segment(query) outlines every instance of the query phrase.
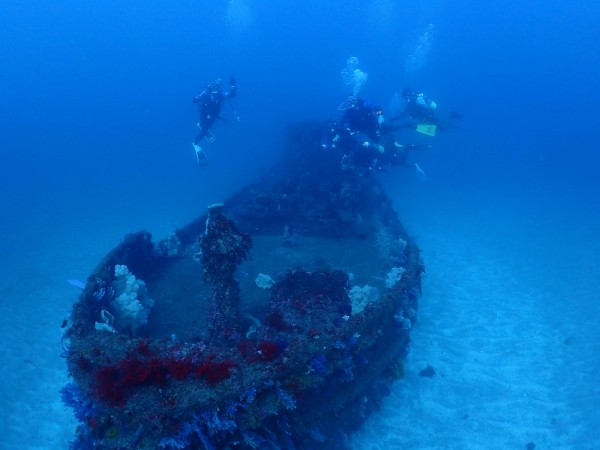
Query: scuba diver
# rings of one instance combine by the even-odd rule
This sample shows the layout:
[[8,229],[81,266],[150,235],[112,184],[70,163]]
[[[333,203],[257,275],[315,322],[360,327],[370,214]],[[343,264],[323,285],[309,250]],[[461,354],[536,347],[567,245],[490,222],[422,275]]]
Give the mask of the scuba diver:
[[344,123],[340,124],[332,120],[327,123],[326,131],[321,144],[321,148],[339,151],[341,156],[340,167],[343,170],[357,170],[360,174],[373,169],[376,164],[376,155],[385,150],[383,146],[374,143],[368,140],[365,140],[365,136],[359,136],[360,132],[347,127]]
[[431,136],[435,136],[436,130],[438,128],[443,131],[452,126],[450,121],[461,117],[459,113],[452,112],[448,120],[446,121],[439,119],[436,113],[437,106],[436,102],[424,94],[415,92],[407,88],[402,90],[401,94],[406,102],[405,110],[398,116],[391,119],[393,121],[400,119],[406,116],[417,122],[402,125],[398,127],[412,128],[421,133]]
[[[362,134],[375,144],[379,144],[382,138],[392,132],[406,127],[406,125],[393,125],[386,123],[382,109],[374,103],[350,95],[337,109],[344,112],[341,123],[343,127],[350,129],[356,134]],[[401,117],[392,118],[391,122]]]
[[[221,85],[221,81],[218,77],[214,82],[208,84],[202,92],[193,99],[193,104],[197,105],[199,116],[199,121],[197,125],[200,130],[193,143],[196,156],[199,165],[205,165],[208,161],[205,153],[200,144],[201,140],[204,139],[211,143],[215,141],[215,137],[210,130],[216,119],[227,120],[220,117],[222,104],[225,99],[230,99],[236,96],[236,81],[232,76],[229,80],[230,88],[229,92],[223,92]],[[237,113],[235,117],[239,120]]]
[[394,140],[393,145],[393,150],[385,153],[386,157],[381,160],[384,165],[395,166],[399,166],[407,168],[415,168],[418,177],[421,181],[425,181],[427,177],[425,173],[417,163],[408,163],[407,160],[409,155],[412,151],[427,148],[431,148],[431,145],[404,144],[400,144]]
[[437,121],[435,113],[437,106],[436,102],[422,93],[416,93],[406,87],[401,93],[406,102],[405,114],[418,121],[428,123],[433,123]]
[[410,168],[415,168],[420,178],[423,179],[425,175],[418,165],[406,163],[408,156],[413,150],[432,147],[412,144],[404,145],[397,143],[390,134],[384,134],[378,143],[365,139],[366,135],[362,137],[360,131],[353,130],[344,125],[344,121],[340,124],[330,119],[326,127],[326,132],[321,144],[322,149],[338,150],[341,154],[340,169],[345,170],[352,170],[361,176],[366,175],[373,171],[381,171],[391,166],[400,166]]
[[341,123],[341,126],[350,130],[356,134],[361,133],[365,135],[372,141],[378,143],[384,130],[383,126],[384,122],[383,111],[375,104],[353,96],[349,96],[337,109],[344,111]]

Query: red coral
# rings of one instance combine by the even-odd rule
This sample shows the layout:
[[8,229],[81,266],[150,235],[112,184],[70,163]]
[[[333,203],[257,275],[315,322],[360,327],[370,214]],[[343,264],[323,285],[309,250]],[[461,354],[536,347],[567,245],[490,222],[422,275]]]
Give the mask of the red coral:
[[121,374],[122,374],[122,383],[127,386],[142,385],[150,380],[151,374],[149,366],[143,362],[134,358],[121,361],[118,366]]
[[259,352],[263,360],[267,361],[271,361],[278,357],[285,349],[286,345],[277,342],[269,341],[260,342],[258,346]]
[[178,380],[183,380],[187,378],[193,370],[193,365],[190,359],[177,360],[173,359],[166,360],[166,365],[168,372],[173,379]]
[[113,366],[105,366],[97,369],[95,374],[97,383],[96,388],[96,394],[98,398],[105,401],[111,405],[116,406],[124,405],[126,397],[125,388],[122,382],[122,378],[118,368]]
[[160,386],[164,384],[166,380],[167,369],[163,363],[159,358],[153,358],[148,361],[142,361],[133,357],[129,357],[114,365],[100,367],[95,371],[96,381],[96,395],[101,399],[112,405],[124,405],[128,392],[133,387],[147,385],[156,385]]
[[204,376],[207,382],[213,387],[218,383],[231,376],[231,369],[237,365],[234,362],[227,360],[217,363],[213,362],[215,355],[209,355],[209,357],[193,372],[196,377]]
[[208,357],[203,363],[194,370],[194,366],[190,358],[180,359],[169,359],[165,360],[155,357],[148,360],[141,360],[131,355],[115,364],[97,368],[95,372],[96,383],[95,393],[98,398],[113,406],[121,406],[125,404],[130,389],[142,386],[161,386],[166,384],[168,374],[175,380],[184,380],[192,373],[197,377],[203,376],[208,383],[212,386],[231,376],[231,369],[237,365],[232,361],[226,360],[219,362],[214,362],[215,354]]
[[166,381],[167,368],[161,359],[157,358],[153,358],[146,364],[148,365],[149,375],[146,381],[147,384],[159,385],[164,385]]

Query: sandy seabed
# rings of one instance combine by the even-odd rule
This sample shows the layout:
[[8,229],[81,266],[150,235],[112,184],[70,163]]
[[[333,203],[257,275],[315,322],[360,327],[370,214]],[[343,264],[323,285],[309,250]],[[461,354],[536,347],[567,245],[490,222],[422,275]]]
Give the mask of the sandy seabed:
[[[525,449],[530,442],[538,449],[600,449],[600,418],[595,406],[600,400],[600,343],[598,293],[600,241],[600,219],[588,210],[586,217],[572,213],[573,204],[562,210],[538,202],[534,206],[523,199],[498,202],[492,193],[467,200],[463,194],[434,199],[430,196],[398,201],[400,216],[421,247],[426,267],[418,324],[413,329],[411,350],[406,362],[405,379],[397,383],[381,409],[351,438],[354,449]],[[84,280],[104,254],[115,245],[123,234],[136,229],[134,220],[84,226],[78,218],[61,218],[65,223],[46,224],[45,234],[33,226],[21,226],[19,235],[4,236],[0,284],[2,359],[0,432],[3,449],[66,449],[76,426],[72,412],[61,404],[59,390],[67,381],[66,367],[61,355],[61,323],[79,292],[65,281],[71,278]],[[154,223],[157,237],[164,237],[173,224]],[[436,371],[432,378],[419,376],[419,372],[430,364]]]
[[[506,199],[504,204],[498,204],[496,199],[485,195],[474,204],[457,198],[441,202],[433,209],[421,210],[421,224],[409,224],[422,248],[427,271],[417,325],[413,329],[411,350],[407,359],[405,380],[397,384],[386,404],[353,438],[355,449],[525,449],[532,445],[537,449],[600,449],[600,418],[595,406],[600,400],[600,388],[596,382],[600,373],[600,333],[597,328],[600,306],[594,303],[600,288],[594,281],[600,273],[598,230],[598,218],[546,204],[517,199]],[[434,378],[420,377],[418,372],[430,365],[436,370]]]

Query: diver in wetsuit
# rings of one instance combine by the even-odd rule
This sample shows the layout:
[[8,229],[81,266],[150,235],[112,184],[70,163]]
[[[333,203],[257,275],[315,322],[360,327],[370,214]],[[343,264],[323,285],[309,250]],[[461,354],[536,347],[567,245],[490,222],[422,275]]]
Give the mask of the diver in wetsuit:
[[237,93],[235,80],[232,76],[229,80],[230,88],[229,92],[223,92],[220,78],[208,84],[202,92],[193,99],[193,103],[198,106],[199,118],[198,126],[200,130],[193,142],[193,145],[199,166],[207,163],[206,155],[200,144],[202,138],[210,142],[214,142],[215,138],[210,131],[210,130],[216,119],[222,119],[220,115],[222,104],[225,99],[230,99],[236,96]]
[[338,123],[334,121],[328,121],[326,128],[326,132],[322,140],[321,148],[335,150],[341,152],[341,159],[340,166],[342,170],[354,169],[363,172],[366,170],[372,170],[372,164],[376,163],[376,155],[384,151],[383,146],[370,141],[367,134],[362,134],[361,131],[355,130],[347,126],[347,122]]
[[349,129],[354,133],[362,133],[375,143],[379,142],[384,130],[383,126],[384,122],[383,111],[375,104],[356,97],[350,96],[340,107],[344,112],[341,122],[341,127]]
[[431,147],[430,145],[400,144],[388,133],[383,135],[378,143],[365,139],[365,135],[344,126],[344,122],[340,124],[332,120],[326,124],[326,131],[321,143],[321,148],[340,151],[341,155],[340,168],[344,170],[354,170],[360,175],[365,175],[373,171],[379,171],[391,166],[398,166],[415,169],[422,180],[426,177],[418,164],[408,164],[407,159],[411,151]]
[[451,112],[448,120],[443,120],[438,117],[436,111],[437,107],[437,103],[429,97],[422,93],[416,92],[406,87],[401,94],[406,103],[405,110],[398,116],[391,119],[392,122],[405,117],[407,117],[415,122],[398,126],[397,129],[402,128],[411,128],[423,134],[431,136],[435,136],[436,128],[444,131],[448,128],[453,127],[451,120],[462,117],[460,113]]

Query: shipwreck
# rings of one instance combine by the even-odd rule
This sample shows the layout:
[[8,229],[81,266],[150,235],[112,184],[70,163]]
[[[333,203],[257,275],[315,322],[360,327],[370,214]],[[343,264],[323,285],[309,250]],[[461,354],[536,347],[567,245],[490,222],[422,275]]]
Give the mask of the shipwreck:
[[394,381],[402,377],[411,327],[415,323],[423,269],[418,247],[407,233],[375,176],[340,169],[340,155],[320,148],[321,126],[310,123],[289,124],[283,158],[272,170],[222,203],[211,205],[205,214],[157,243],[147,231],[129,234],[99,262],[74,305],[64,335],[64,354],[71,380],[61,391],[64,402],[72,408],[79,424],[71,449],[343,449],[348,447],[348,437],[381,403]]

